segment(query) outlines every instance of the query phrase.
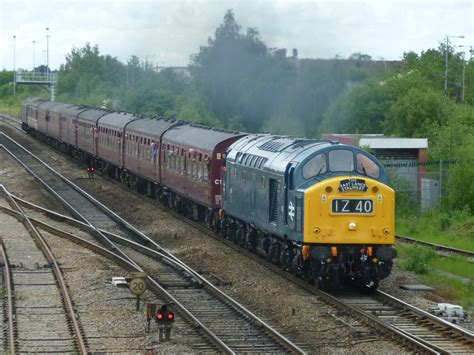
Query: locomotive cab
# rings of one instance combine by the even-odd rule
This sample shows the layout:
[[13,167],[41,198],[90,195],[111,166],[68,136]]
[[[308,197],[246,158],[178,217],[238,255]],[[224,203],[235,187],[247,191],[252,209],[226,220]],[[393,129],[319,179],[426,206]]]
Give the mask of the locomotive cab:
[[[371,288],[376,287],[380,279],[387,277],[391,270],[393,260],[396,256],[396,251],[392,246],[394,242],[394,191],[387,184],[387,173],[381,164],[369,154],[355,147],[336,145],[315,153],[303,161],[295,172],[294,181],[302,183],[295,190],[295,195],[303,194],[304,215],[302,219],[303,247],[302,257],[316,280],[331,279],[332,283],[339,281],[353,281]],[[340,277],[334,277],[335,273]]]

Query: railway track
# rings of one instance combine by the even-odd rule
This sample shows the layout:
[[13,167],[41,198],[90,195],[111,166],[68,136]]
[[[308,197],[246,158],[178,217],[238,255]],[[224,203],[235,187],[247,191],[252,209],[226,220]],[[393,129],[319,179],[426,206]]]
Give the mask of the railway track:
[[[227,353],[255,352],[288,353],[286,352],[305,353],[301,348],[237,302],[222,292],[198,273],[170,254],[154,242],[75,185],[66,179],[3,133],[0,133],[0,143],[3,148],[70,211],[73,216],[89,227],[97,240],[136,270],[149,272],[148,281],[161,296],[168,300],[191,325],[200,330],[214,350]],[[149,252],[159,253],[152,256],[155,267],[146,269],[138,265],[130,255],[134,254],[129,248],[139,248],[139,245],[148,246]],[[116,234],[130,243],[128,247],[120,247],[102,231]]]
[[[408,236],[404,236],[397,234],[395,236],[397,240],[404,243],[417,244],[432,248],[436,251],[443,253],[447,253],[453,255],[457,255],[466,257],[474,259],[474,251],[466,250],[462,249],[439,244],[425,241],[414,238]],[[7,124],[16,130],[20,131],[21,133],[26,134],[21,128],[21,121],[13,116],[4,114],[0,114],[0,119]]]
[[[357,292],[347,292],[332,294],[320,291],[298,279],[296,279],[270,264],[268,266],[278,273],[311,292],[316,294],[336,307],[356,317],[363,318],[363,321],[385,335],[403,342],[411,349],[431,353],[471,353],[474,349],[473,334],[412,306],[381,291],[373,295],[362,295]],[[14,196],[18,203],[47,215],[56,220],[61,220],[76,227],[88,229],[88,225],[74,219],[61,215],[56,212],[45,209],[27,202]],[[110,238],[121,244],[134,244],[129,241],[111,233],[104,231]],[[140,245],[140,253],[153,256],[156,252]],[[40,227],[51,231],[46,224],[33,220]]]
[[234,248],[254,259],[264,263],[271,269],[295,283],[319,296],[336,307],[344,309],[348,313],[358,317],[381,333],[398,340],[417,351],[425,351],[431,353],[440,353],[459,352],[470,353],[474,352],[474,341],[473,334],[449,323],[443,321],[425,312],[383,293],[379,292],[375,295],[358,298],[361,294],[343,295],[331,295],[323,292],[284,272],[275,266],[262,260],[257,256],[211,232],[202,225],[189,220],[170,210],[171,214],[205,233]]
[[435,353],[452,354],[456,353],[467,354],[474,352],[474,334],[464,330],[415,307],[408,304],[382,291],[378,291],[373,295],[364,295],[354,292],[337,293],[333,294],[338,300],[359,310],[372,315],[382,322],[387,323],[399,332],[424,345],[431,352]]
[[0,120],[11,127],[24,133],[22,129],[21,128],[21,120],[11,115],[6,114],[4,113],[0,113]]
[[25,237],[22,233],[17,234],[14,243],[10,239],[8,252],[2,239],[0,243],[0,254],[3,262],[4,280],[6,300],[4,336],[4,347],[10,354],[31,352],[54,353],[76,353],[87,354],[87,345],[81,325],[60,266],[48,244],[19,205],[12,198],[8,197],[10,204],[14,207],[32,238]]
[[379,333],[396,340],[414,350],[436,354],[441,353],[474,353],[474,333],[441,319],[384,292],[378,291],[372,295],[364,295],[357,291],[344,294],[333,294],[320,290],[291,274],[282,270],[275,265],[261,258],[257,255],[212,232],[204,226],[188,219],[171,210],[170,214],[217,240],[257,261],[264,264],[271,270],[308,291],[320,297],[328,303],[359,319]]
[[457,248],[447,246],[435,243],[424,241],[406,236],[396,235],[397,240],[401,241],[401,242],[413,244],[417,244],[432,248],[436,251],[456,255],[462,256],[474,259],[474,251],[465,250]]

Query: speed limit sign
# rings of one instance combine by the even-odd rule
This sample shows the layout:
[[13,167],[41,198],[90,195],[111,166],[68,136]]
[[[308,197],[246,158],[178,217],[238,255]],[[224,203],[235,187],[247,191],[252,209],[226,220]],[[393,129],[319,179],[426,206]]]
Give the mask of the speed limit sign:
[[146,281],[142,278],[135,278],[131,280],[129,284],[129,288],[131,293],[136,295],[140,295],[144,293],[147,287]]

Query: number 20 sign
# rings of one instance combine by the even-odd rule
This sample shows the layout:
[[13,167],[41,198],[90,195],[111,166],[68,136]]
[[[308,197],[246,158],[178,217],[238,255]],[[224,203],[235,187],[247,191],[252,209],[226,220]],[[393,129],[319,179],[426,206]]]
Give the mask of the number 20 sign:
[[129,286],[130,292],[135,295],[140,295],[144,293],[147,287],[146,281],[142,278],[135,278],[130,281]]

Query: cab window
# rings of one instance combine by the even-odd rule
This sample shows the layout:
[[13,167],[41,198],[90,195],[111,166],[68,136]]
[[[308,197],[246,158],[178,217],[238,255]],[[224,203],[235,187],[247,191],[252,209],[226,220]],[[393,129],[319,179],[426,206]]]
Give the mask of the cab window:
[[380,176],[380,170],[376,163],[373,160],[366,156],[362,154],[358,153],[356,156],[357,166],[357,170],[358,172],[367,176],[375,178],[379,178]]
[[335,172],[350,172],[354,171],[354,158],[352,150],[340,149],[337,150],[331,150],[328,155],[329,159],[329,167],[330,171]]
[[304,166],[302,171],[303,173],[303,178],[305,179],[309,179],[318,175],[321,174],[325,173],[327,170],[326,158],[325,154],[319,154],[310,159]]

